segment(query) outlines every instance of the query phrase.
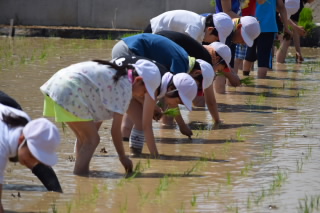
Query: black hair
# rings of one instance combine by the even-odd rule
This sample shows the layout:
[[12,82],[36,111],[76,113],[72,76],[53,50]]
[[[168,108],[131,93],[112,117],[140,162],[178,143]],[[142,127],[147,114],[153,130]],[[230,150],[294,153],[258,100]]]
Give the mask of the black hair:
[[213,15],[211,14],[207,16],[205,20],[205,29],[209,27],[213,27],[214,28],[212,32],[211,33],[211,34],[217,36],[218,38],[218,32],[214,24],[213,19]]
[[[171,92],[170,91],[166,93],[166,96],[170,98],[173,98],[180,97],[179,94],[178,90],[175,90],[177,91]],[[173,90],[177,89],[176,88],[176,87],[173,82],[173,77],[172,77],[167,86],[167,90],[170,86],[172,89]]]
[[[198,91],[201,91],[202,89],[203,76],[201,73],[200,75],[194,76],[192,76],[194,80],[198,81],[199,82]],[[201,70],[201,68],[200,63],[196,61],[194,65],[194,67],[193,67],[191,72],[195,70]]]
[[225,60],[216,52],[215,51],[216,56],[219,56],[221,61],[219,64],[221,64],[227,67],[228,67],[228,66]]
[[118,65],[108,61],[102,60],[91,60],[93,61],[99,63],[97,64],[107,65],[116,70],[117,71],[115,75],[113,77],[114,82],[117,83],[119,79],[123,76],[127,75],[128,71],[128,69],[132,69],[133,71],[134,76],[138,76],[137,72],[136,72],[134,67],[132,65],[128,64],[122,65],[123,66],[118,66]]
[[22,127],[26,125],[29,122],[25,117],[16,115],[12,113],[7,114],[7,115],[3,113],[2,114],[2,119],[4,123],[8,125],[8,126],[12,128],[22,126]]

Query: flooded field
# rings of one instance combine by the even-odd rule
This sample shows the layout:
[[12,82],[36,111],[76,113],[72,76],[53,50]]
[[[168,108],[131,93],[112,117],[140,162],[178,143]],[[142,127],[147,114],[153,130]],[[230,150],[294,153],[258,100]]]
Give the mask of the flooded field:
[[[287,58],[287,64],[274,64],[274,70],[268,73],[269,79],[254,79],[254,85],[235,88],[227,87],[227,94],[216,94],[220,115],[224,122],[219,128],[214,128],[208,111],[204,108],[195,108],[192,113],[181,107],[183,116],[192,128],[194,133],[192,141],[181,135],[177,127],[163,128],[160,123],[153,123],[158,149],[162,156],[158,159],[148,159],[146,145],[144,148],[145,158],[132,158],[136,167],[135,174],[128,178],[124,178],[124,170],[119,161],[111,140],[110,129],[111,121],[104,122],[100,131],[101,141],[92,160],[90,177],[79,177],[72,174],[74,163],[73,149],[75,137],[70,129],[62,129],[61,123],[56,123],[60,130],[62,138],[61,146],[58,151],[59,163],[54,167],[64,191],[63,194],[48,192],[29,170],[19,165],[8,164],[2,196],[3,207],[9,212],[100,213],[107,212],[133,213],[215,212],[219,213],[236,212],[265,213],[320,212],[320,63],[320,49],[303,49],[305,64],[295,64],[294,58]],[[92,59],[110,59],[111,50],[116,41],[105,40],[22,38],[9,39],[0,37],[0,89],[15,98],[32,118],[42,117],[43,99],[39,87],[57,71],[62,68],[74,63]],[[124,141],[125,148],[129,154],[128,143]],[[103,148],[107,149],[107,153],[99,152]],[[252,77],[256,77],[256,72],[251,72]],[[294,56],[294,49],[289,50]]]

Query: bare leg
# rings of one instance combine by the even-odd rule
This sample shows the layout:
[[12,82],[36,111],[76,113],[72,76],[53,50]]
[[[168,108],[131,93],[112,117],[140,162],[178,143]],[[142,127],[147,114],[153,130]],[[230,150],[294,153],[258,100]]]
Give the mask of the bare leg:
[[99,121],[100,125],[91,121],[87,121],[85,122],[67,122],[67,123],[71,129],[72,129],[75,134],[77,138],[77,145],[76,160],[74,170],[74,174],[79,175],[85,175],[89,173],[89,165],[94,152],[100,141],[100,137],[98,134],[97,126],[101,127],[100,126],[101,124]]
[[226,78],[223,76],[217,76],[214,83],[215,89],[216,92],[221,94],[225,93],[226,89]]
[[266,78],[268,70],[269,70],[269,68],[263,67],[258,67],[258,78],[262,78],[260,79]]
[[287,55],[288,47],[290,46],[291,40],[281,39],[280,42],[280,46],[276,53],[276,61],[279,63],[285,63],[285,59]]
[[126,139],[130,137],[131,131],[133,127],[134,124],[126,112],[123,117],[121,128],[122,135],[125,140],[126,137]]
[[244,76],[248,76],[250,73],[250,69],[251,71],[254,62],[249,62],[251,61],[244,60],[243,67],[243,74]]
[[300,46],[300,36],[294,29],[293,34],[293,40],[296,52],[296,62],[301,63],[305,60],[303,59]]

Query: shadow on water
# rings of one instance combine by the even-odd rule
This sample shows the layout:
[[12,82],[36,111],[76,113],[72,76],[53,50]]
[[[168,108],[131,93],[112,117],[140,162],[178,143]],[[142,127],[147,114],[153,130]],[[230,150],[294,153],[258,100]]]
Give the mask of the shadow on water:
[[[285,86],[285,83],[283,87],[275,87],[267,85],[253,85],[243,86],[245,87],[261,89],[276,90],[282,90],[284,91],[289,90],[297,90],[298,92],[299,88],[294,88],[290,87],[290,88]],[[231,91],[227,93],[231,94],[236,94],[239,92],[237,91]],[[307,90],[309,89],[304,89]]]
[[18,184],[6,184],[4,185],[3,186],[3,190],[9,190],[26,191],[32,191],[43,192],[47,192],[47,190],[44,186],[40,185],[34,185]]
[[169,173],[160,173],[154,172],[156,173],[150,173],[134,172],[127,174],[122,173],[118,173],[103,171],[92,171],[89,176],[95,178],[105,178],[114,179],[133,178],[162,178],[166,176],[171,177],[203,177],[203,175],[189,174],[187,175],[183,173],[167,174]]
[[235,105],[231,105],[222,103],[218,103],[218,107],[220,112],[242,112],[261,113],[274,113],[269,111],[270,112],[264,111],[267,110],[275,111],[282,110],[288,111],[292,110],[293,111],[297,109],[292,108],[278,107],[266,106],[250,104],[243,105],[239,104]]
[[[202,159],[201,157],[197,156],[188,156],[170,155],[160,154],[159,158],[154,158],[149,155],[151,154],[147,154],[143,153],[137,156],[130,156],[130,158],[134,158],[149,159],[163,160],[180,161],[197,161]],[[208,162],[228,162],[228,161],[220,159],[211,159],[213,160],[207,159]],[[118,156],[110,155],[94,155],[94,157],[110,157],[115,158]],[[220,143],[223,143],[228,142],[224,140],[223,142],[221,139]],[[237,141],[235,140],[230,141],[233,142],[237,142]],[[238,141],[239,142],[243,142],[242,141]],[[118,178],[117,176],[116,178]]]
[[251,92],[237,91],[233,93],[237,95],[254,96],[259,96],[257,97],[261,96],[265,97],[280,98],[295,98],[298,96],[285,95],[269,92]]

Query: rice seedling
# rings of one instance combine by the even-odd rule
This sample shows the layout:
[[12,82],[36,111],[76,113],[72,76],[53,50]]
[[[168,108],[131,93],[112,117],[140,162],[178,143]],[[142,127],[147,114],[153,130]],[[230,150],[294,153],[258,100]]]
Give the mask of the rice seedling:
[[58,210],[56,206],[56,203],[53,203],[51,206],[52,213],[58,213]]
[[176,211],[179,213],[184,213],[185,211],[184,203],[182,202],[181,201],[181,205],[180,208]]
[[162,113],[165,115],[171,117],[175,117],[181,114],[180,113],[179,107],[175,107],[177,108],[169,108]]
[[208,187],[208,189],[206,193],[204,193],[204,198],[208,199],[210,196],[211,191]]
[[168,175],[165,175],[164,177],[160,179],[160,182],[157,188],[156,189],[156,195],[160,195],[162,192],[167,190],[169,185],[169,179]]
[[197,204],[197,195],[194,193],[193,192],[192,198],[190,202],[192,207],[195,207]]
[[242,129],[238,129],[236,133],[236,137],[237,141],[244,141],[245,139],[242,135]]
[[299,200],[299,204],[298,211],[302,213],[306,213],[319,212],[320,208],[320,195],[310,196],[308,198],[307,194],[304,199]]
[[233,212],[238,213],[239,211],[239,207],[237,206],[229,205],[227,206],[226,207],[227,211],[229,212]]
[[299,158],[296,162],[297,172],[300,173],[302,172],[303,162],[302,157],[299,161]]
[[73,203],[71,202],[67,202],[66,205],[67,213],[71,213]]
[[303,27],[307,32],[309,32],[316,27],[316,25],[313,21],[313,16],[312,12],[313,12],[311,8],[304,7],[300,13],[298,23],[298,25]]
[[122,213],[126,213],[128,210],[128,205],[127,198],[126,196],[125,202],[122,204],[120,204],[120,212]]
[[287,173],[278,169],[278,170],[275,176],[274,175],[274,179],[270,185],[269,192],[270,195],[274,193],[275,191],[276,190],[280,188],[287,179]]
[[140,199],[140,205],[142,205],[146,203],[148,201],[150,193],[149,192],[145,193],[143,192],[141,187],[142,186],[138,185],[138,191]]
[[247,198],[246,205],[247,209],[250,209],[252,204],[251,201],[250,195],[249,194]]
[[251,111],[253,104],[251,97],[247,97],[245,101],[245,103],[248,107],[249,106],[250,111]]
[[265,93],[261,93],[259,96],[257,101],[258,105],[259,105],[265,102],[266,96],[265,97],[266,94]]
[[240,80],[240,83],[247,86],[254,85],[254,81],[253,83],[254,78],[250,76],[251,77],[247,77]]
[[265,197],[266,195],[265,189],[263,187],[260,192],[261,193],[256,194],[254,202],[257,206]]
[[231,177],[231,173],[229,172],[227,172],[227,185],[231,185],[232,181]]

